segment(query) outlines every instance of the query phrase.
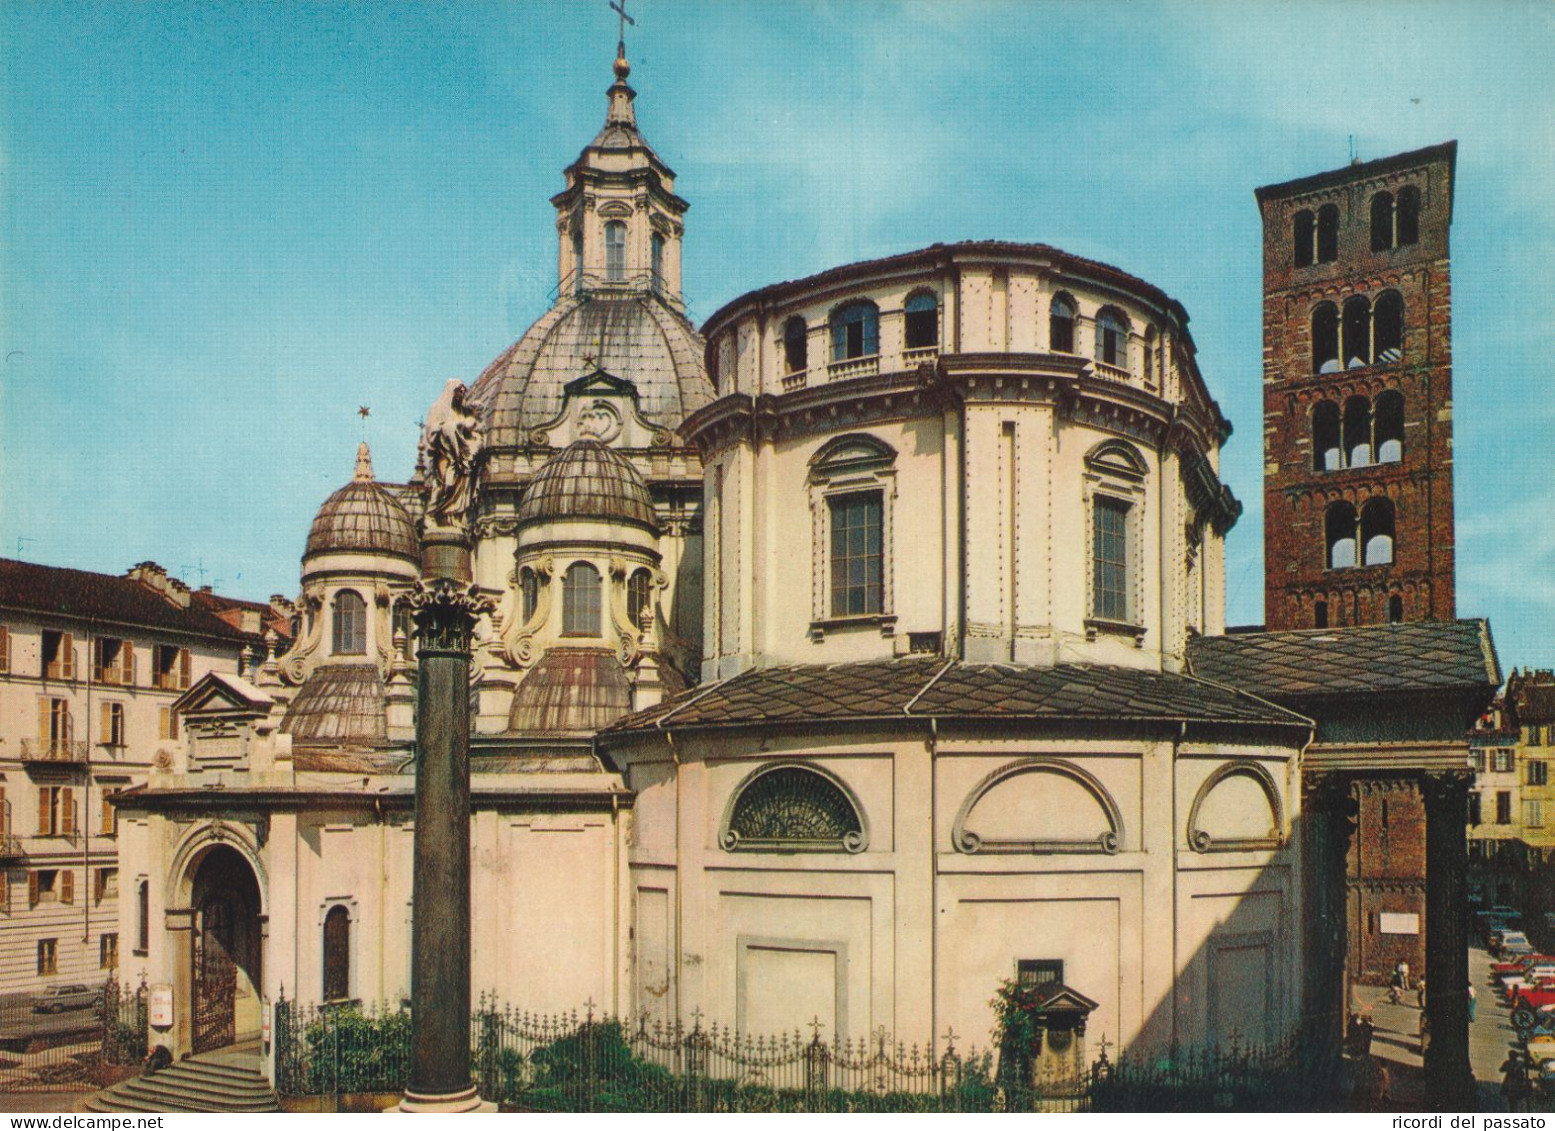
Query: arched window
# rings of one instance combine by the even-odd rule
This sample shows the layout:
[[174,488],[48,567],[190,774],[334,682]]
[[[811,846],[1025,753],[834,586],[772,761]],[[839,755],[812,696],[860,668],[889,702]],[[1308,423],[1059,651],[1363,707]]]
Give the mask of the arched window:
[[1394,201],[1391,193],[1385,191],[1376,193],[1372,198],[1370,205],[1371,239],[1371,251],[1386,251],[1394,246]]
[[1418,187],[1411,185],[1400,188],[1396,203],[1396,241],[1398,246],[1406,246],[1418,243],[1419,233],[1420,193]]
[[1142,349],[1142,374],[1147,382],[1153,382],[1156,376],[1154,370],[1156,355],[1156,332],[1155,327],[1151,326],[1146,328]]
[[1389,290],[1379,295],[1372,312],[1372,332],[1375,362],[1380,365],[1398,363],[1402,358],[1404,323],[1404,305],[1402,297],[1397,291]]
[[143,879],[138,882],[137,889],[137,953],[144,954],[149,951],[150,925],[149,900],[149,881]]
[[333,606],[333,653],[338,654],[362,654],[366,652],[366,608],[364,599],[357,593],[351,590],[342,590],[336,595]]
[[1102,363],[1122,368],[1127,368],[1128,322],[1118,311],[1111,308],[1103,308],[1096,316],[1095,359]]
[[780,765],[756,772],[739,790],[730,805],[720,840],[725,850],[812,851],[863,851],[867,839],[860,813],[846,791],[831,776],[804,766]]
[[1313,462],[1314,470],[1323,471],[1339,470],[1343,467],[1340,413],[1338,406],[1333,402],[1325,399],[1320,401],[1314,406],[1312,414]]
[[1336,204],[1326,204],[1319,209],[1317,220],[1317,260],[1320,263],[1332,262],[1338,259],[1338,242],[1339,210]]
[[621,282],[625,280],[626,266],[626,242],[627,228],[624,222],[616,220],[607,222],[604,229],[606,258],[606,277],[609,282]]
[[1339,324],[1337,307],[1332,302],[1323,302],[1313,309],[1311,336],[1314,373],[1331,373],[1339,370]]
[[938,344],[938,303],[934,295],[919,291],[908,298],[905,305],[905,349],[929,348]]
[[323,934],[323,1000],[328,1002],[350,999],[350,923],[349,912],[345,906],[337,904],[329,909],[324,919]]
[[522,615],[524,624],[532,619],[538,606],[539,594],[539,575],[535,570],[529,567],[524,567],[520,572],[520,587],[522,603]]
[[572,268],[574,293],[581,294],[583,290],[583,261],[584,241],[582,228],[573,230],[572,237],[572,247],[573,253]]
[[878,354],[878,309],[873,302],[864,300],[846,304],[833,313],[831,320],[832,346],[832,359],[834,363],[864,357],[870,357]]
[[1342,352],[1346,369],[1363,367],[1371,363],[1371,312],[1369,300],[1363,296],[1353,296],[1346,300],[1343,309],[1343,335]]
[[1374,402],[1373,415],[1374,440],[1376,451],[1376,462],[1381,463],[1401,462],[1404,438],[1404,397],[1398,390],[1386,390],[1379,394]]
[[1329,624],[1329,614],[1327,600],[1320,599],[1314,602],[1313,611],[1314,628],[1327,628]]
[[652,233],[650,241],[651,265],[653,285],[657,288],[663,286],[663,263],[665,240],[663,235],[656,231]]
[[819,571],[812,583],[812,634],[824,632],[824,622],[832,619],[883,616],[892,614],[890,551],[895,450],[866,433],[835,437],[821,446],[809,462],[809,482],[814,562]]
[[1328,569],[1341,569],[1354,567],[1357,563],[1356,546],[1357,523],[1355,507],[1348,502],[1341,501],[1330,504],[1325,513],[1326,565]]
[[1311,266],[1314,260],[1315,218],[1312,211],[1304,209],[1297,212],[1293,218],[1293,236],[1294,266],[1299,267]]
[[831,535],[830,559],[831,571],[832,617],[879,615],[882,611],[884,563],[883,542],[883,503],[880,491],[871,491],[828,498]]
[[783,342],[785,369],[787,373],[795,373],[806,370],[808,366],[808,328],[804,319],[798,315],[788,319],[784,325]]
[[1395,593],[1389,597],[1388,608],[1388,623],[1401,623],[1403,619],[1403,600],[1401,595]]
[[1372,498],[1361,509],[1361,540],[1364,566],[1389,565],[1393,561],[1394,549],[1394,510],[1392,502],[1385,498]]
[[1353,395],[1345,400],[1343,418],[1343,442],[1346,467],[1364,467],[1373,464],[1371,421],[1371,407],[1368,399],[1360,395]]
[[600,632],[600,597],[601,579],[598,570],[586,562],[575,562],[567,570],[563,579],[563,618],[562,633],[566,636],[598,636]]
[[647,569],[638,569],[631,574],[627,584],[628,614],[632,627],[641,629],[643,613],[651,608],[651,575]]
[[1074,353],[1074,331],[1076,308],[1072,299],[1065,295],[1060,294],[1053,298],[1050,308],[1050,348],[1051,352]]

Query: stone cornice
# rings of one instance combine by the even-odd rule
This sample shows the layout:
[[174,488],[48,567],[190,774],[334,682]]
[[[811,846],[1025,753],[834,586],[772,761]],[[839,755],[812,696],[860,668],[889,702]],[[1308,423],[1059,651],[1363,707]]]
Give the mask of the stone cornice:
[[1160,451],[1175,425],[1182,446],[1204,453],[1210,448],[1206,425],[1195,413],[1183,414],[1159,396],[1129,384],[1097,376],[1089,359],[1069,354],[983,353],[942,355],[936,368],[928,366],[817,385],[781,394],[731,393],[692,413],[681,426],[681,436],[699,448],[703,461],[734,442],[825,433],[882,421],[939,415],[951,406],[984,403],[1030,403],[1055,405],[1063,418],[1121,434]]

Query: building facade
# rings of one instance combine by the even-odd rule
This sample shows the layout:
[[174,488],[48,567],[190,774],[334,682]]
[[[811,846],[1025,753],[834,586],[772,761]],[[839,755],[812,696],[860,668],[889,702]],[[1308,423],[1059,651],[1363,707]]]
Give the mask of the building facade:
[[140,564],[121,577],[0,559],[0,925],[0,985],[6,992],[31,991],[60,981],[97,983],[126,967],[143,944],[120,928],[121,908],[141,898],[147,878],[135,860],[121,861],[119,820],[112,798],[145,782],[160,760],[170,760],[181,741],[175,704],[185,687],[213,671],[235,673],[257,657],[263,634],[287,610],[226,599],[204,590],[192,590],[151,562]]

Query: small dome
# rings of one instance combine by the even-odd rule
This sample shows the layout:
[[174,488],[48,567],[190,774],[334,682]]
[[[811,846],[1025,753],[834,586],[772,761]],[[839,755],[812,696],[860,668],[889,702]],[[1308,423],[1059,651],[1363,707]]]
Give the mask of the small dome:
[[657,530],[651,495],[643,478],[627,459],[596,440],[578,440],[548,461],[533,476],[518,506],[516,515],[520,523],[555,519],[588,518],[631,523]]
[[356,476],[352,481],[330,495],[319,509],[308,534],[303,560],[325,553],[348,552],[387,554],[419,562],[419,544],[414,523],[405,507],[388,491],[373,479],[370,457],[364,443],[358,451]]
[[321,664],[307,677],[289,706],[282,727],[299,746],[371,747],[383,745],[387,734],[383,684],[376,665],[370,664]]

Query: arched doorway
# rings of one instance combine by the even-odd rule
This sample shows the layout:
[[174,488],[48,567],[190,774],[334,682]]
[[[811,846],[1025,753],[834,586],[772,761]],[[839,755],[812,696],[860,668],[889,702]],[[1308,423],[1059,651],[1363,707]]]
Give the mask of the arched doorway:
[[259,1034],[260,1022],[261,951],[260,896],[257,880],[248,862],[234,849],[221,844],[209,850],[200,861],[193,880],[191,906],[193,913],[192,978],[193,1019],[191,1042],[194,1053],[210,1051]]

